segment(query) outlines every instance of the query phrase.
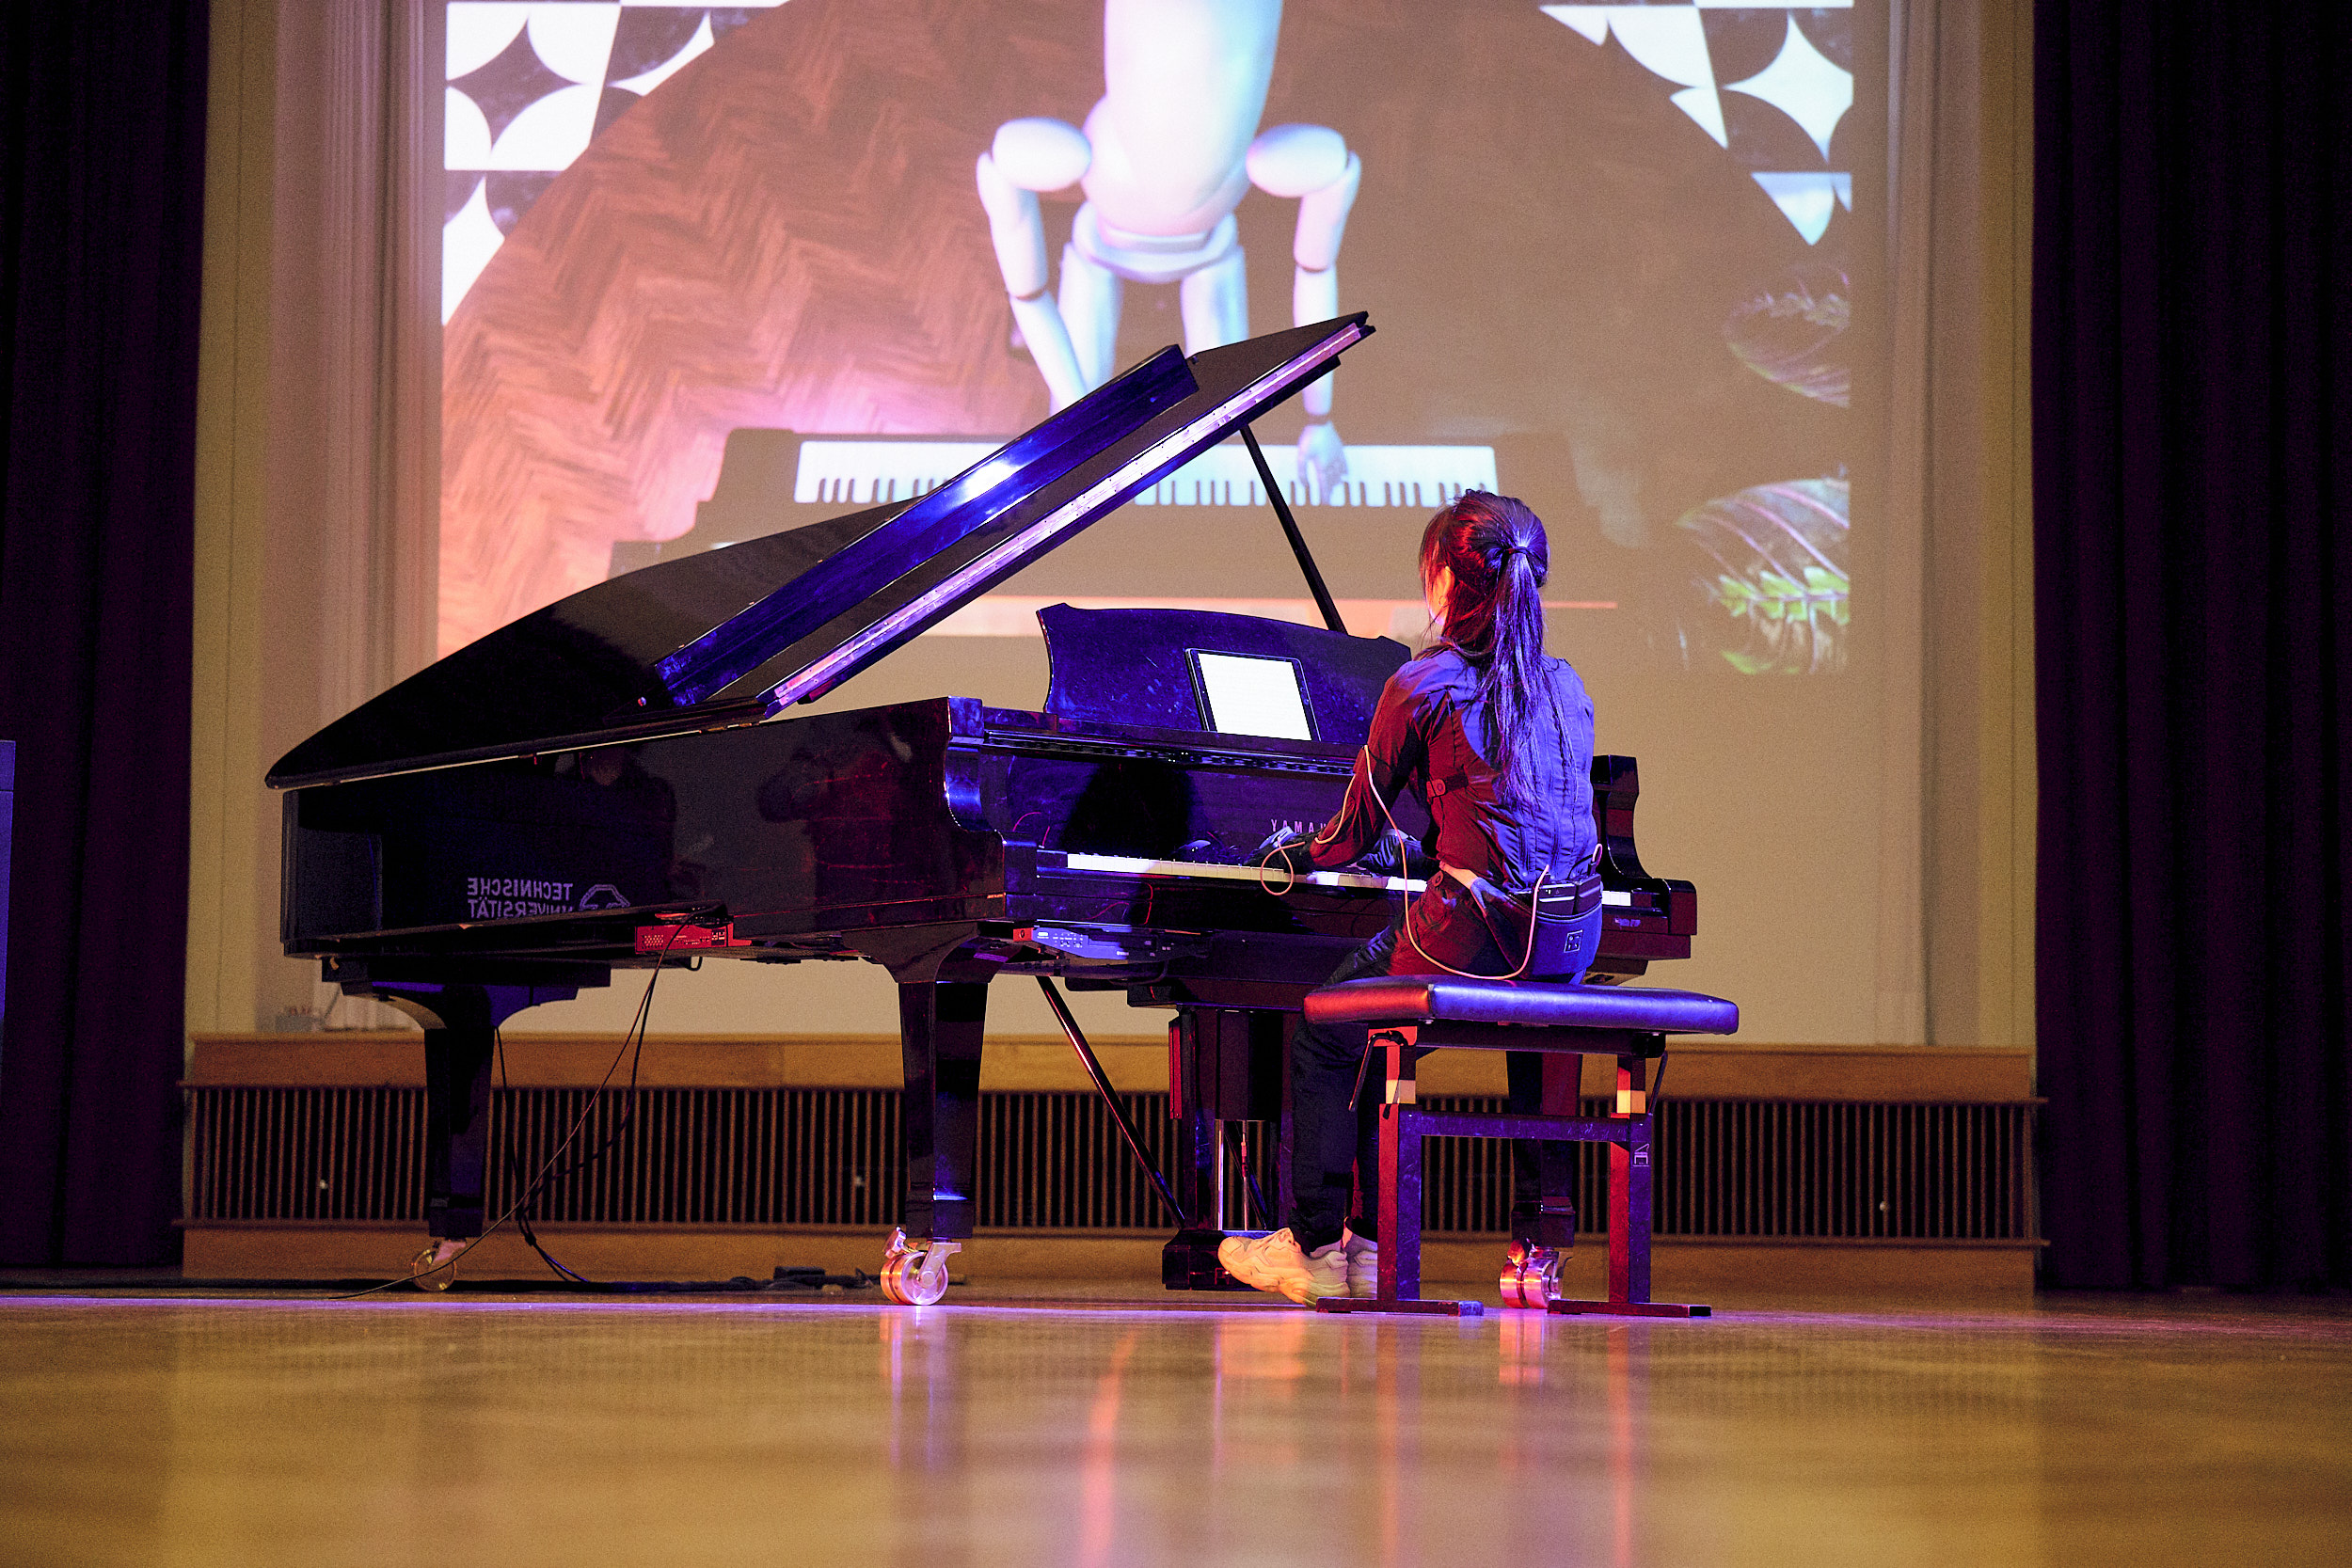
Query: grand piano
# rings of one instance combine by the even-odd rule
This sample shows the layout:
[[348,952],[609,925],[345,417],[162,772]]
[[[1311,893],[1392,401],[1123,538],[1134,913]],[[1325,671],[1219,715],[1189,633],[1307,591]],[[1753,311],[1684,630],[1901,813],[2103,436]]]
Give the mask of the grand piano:
[[[905,1079],[903,1212],[884,1254],[883,1289],[898,1301],[937,1300],[950,1254],[971,1235],[986,988],[1005,974],[1035,976],[1107,1099],[1104,1080],[1056,987],[1122,990],[1135,1006],[1171,1010],[1172,1169],[1152,1176],[1180,1223],[1163,1271],[1171,1288],[1216,1288],[1227,1123],[1281,1125],[1281,1039],[1302,999],[1420,883],[1372,869],[1269,877],[1250,853],[1277,825],[1320,823],[1336,807],[1383,682],[1408,654],[1398,642],[1347,635],[1249,429],[1372,332],[1360,313],[1205,352],[1162,351],[925,496],[624,574],[520,619],[403,681],[294,748],[267,776],[284,793],[282,939],[348,993],[389,1001],[425,1027],[427,1229],[418,1277],[445,1285],[456,1254],[483,1231],[490,1069],[496,1028],[520,1011],[636,971],[722,958],[776,965],[850,959],[882,964],[898,983]],[[1043,711],[1009,711],[960,696],[794,718],[814,700],[1236,432],[1248,446],[1329,628],[1178,610],[1042,611],[1052,672]],[[1648,877],[1634,851],[1632,759],[1603,756],[1594,764],[1608,914],[1596,979],[1640,974],[1651,959],[1688,956],[1696,913],[1691,884]]]

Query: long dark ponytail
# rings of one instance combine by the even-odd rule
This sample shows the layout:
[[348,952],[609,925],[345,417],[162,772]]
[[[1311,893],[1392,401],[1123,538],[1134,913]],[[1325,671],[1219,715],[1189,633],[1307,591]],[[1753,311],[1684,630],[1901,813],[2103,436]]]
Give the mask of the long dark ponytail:
[[1425,585],[1444,567],[1454,575],[1446,608],[1444,640],[1480,669],[1480,695],[1486,717],[1486,751],[1499,772],[1508,776],[1527,732],[1540,687],[1545,639],[1541,591],[1549,573],[1549,541],[1541,520],[1523,501],[1472,489],[1439,510],[1427,524],[1421,550],[1421,573]]

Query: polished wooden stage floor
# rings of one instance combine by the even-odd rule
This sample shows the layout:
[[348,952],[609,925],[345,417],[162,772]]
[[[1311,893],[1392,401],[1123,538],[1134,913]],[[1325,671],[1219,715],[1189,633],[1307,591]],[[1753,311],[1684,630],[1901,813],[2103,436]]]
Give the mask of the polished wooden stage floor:
[[866,1292],[813,1297],[591,1298],[476,1291],[336,1303],[295,1293],[214,1295],[50,1290],[22,1278],[0,1293],[0,1563],[34,1564],[1151,1563],[2007,1564],[2318,1563],[2352,1560],[2352,1303],[2186,1298],[2045,1298],[2032,1306],[1763,1305],[1697,1321],[1330,1319],[1252,1299],[1174,1296],[1138,1287],[979,1287],[927,1310],[887,1308]]

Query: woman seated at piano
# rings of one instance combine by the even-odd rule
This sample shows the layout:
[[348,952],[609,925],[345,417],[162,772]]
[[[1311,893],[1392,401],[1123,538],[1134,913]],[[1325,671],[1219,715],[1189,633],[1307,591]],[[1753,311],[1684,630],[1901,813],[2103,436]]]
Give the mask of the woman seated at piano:
[[[1548,577],[1549,545],[1541,520],[1521,500],[1471,490],[1432,516],[1421,545],[1420,570],[1436,640],[1388,680],[1339,812],[1318,833],[1270,839],[1261,855],[1272,866],[1333,868],[1364,857],[1395,830],[1391,808],[1402,793],[1420,797],[1433,824],[1422,846],[1439,866],[1396,925],[1370,941],[1333,974],[1334,983],[1376,974],[1444,974],[1560,980],[1579,978],[1597,943],[1600,902],[1590,777],[1595,709],[1575,669],[1544,652],[1542,589]],[[1227,1238],[1218,1259],[1235,1278],[1306,1305],[1325,1295],[1374,1296],[1377,1271],[1377,1079],[1365,1085],[1366,1032],[1302,1024],[1291,1043],[1294,1200],[1284,1227],[1262,1239]],[[1512,1109],[1534,1111],[1540,1096],[1540,1057],[1510,1053]],[[1515,1213],[1534,1214],[1538,1199],[1534,1145],[1515,1146]]]

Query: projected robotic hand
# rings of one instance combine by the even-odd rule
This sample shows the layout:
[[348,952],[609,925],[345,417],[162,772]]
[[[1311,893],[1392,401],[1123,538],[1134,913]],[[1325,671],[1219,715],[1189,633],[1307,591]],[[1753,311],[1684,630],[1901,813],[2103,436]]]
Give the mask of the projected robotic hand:
[[1321,502],[1346,479],[1345,451],[1338,434],[1327,420],[1311,420],[1302,431],[1297,446],[1297,473],[1314,501]]
[[[1304,325],[1339,314],[1335,263],[1362,168],[1338,131],[1316,125],[1283,124],[1258,135],[1278,40],[1280,0],[1105,0],[1105,91],[1081,128],[1045,117],[1008,121],[977,161],[976,178],[1018,330],[1059,410],[1113,374],[1123,281],[1178,285],[1188,355],[1249,336],[1246,271],[1233,212],[1250,185],[1299,204],[1294,245],[1293,322]],[[1309,421],[1297,447],[1297,476],[1318,502],[1347,473],[1343,445],[1330,422],[1331,383],[1327,376],[1301,395]],[[1086,193],[1063,253],[1058,298],[1052,294],[1039,194],[1075,184]]]

